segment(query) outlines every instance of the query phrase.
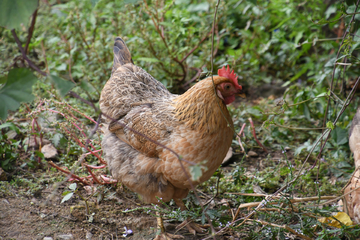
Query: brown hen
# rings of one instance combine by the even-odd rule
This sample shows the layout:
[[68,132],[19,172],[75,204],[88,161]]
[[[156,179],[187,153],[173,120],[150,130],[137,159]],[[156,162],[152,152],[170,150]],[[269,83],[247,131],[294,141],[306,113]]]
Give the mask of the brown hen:
[[[162,84],[141,68],[133,64],[129,50],[121,38],[117,36],[114,46],[114,60],[112,74],[101,93],[100,108],[105,118],[105,132],[102,144],[105,159],[112,176],[133,191],[139,194],[144,202],[158,204],[158,198],[165,202],[173,199],[182,210],[186,209],[182,201],[187,195],[192,183],[193,187],[209,179],[222,162],[231,144],[233,136],[233,122],[225,105],[234,101],[237,94],[241,95],[242,87],[238,84],[236,75],[224,67],[218,71],[219,76],[214,76],[215,92],[211,76],[197,83],[182,95],[171,94]],[[204,162],[201,178],[189,181],[191,163],[198,164]],[[193,232],[202,230],[192,223],[187,225],[189,231]],[[170,234],[165,233],[161,220],[159,224],[163,234],[157,238],[168,238]],[[186,161],[181,161],[187,173],[182,170],[179,158],[171,151],[174,151]]]
[[350,181],[348,186],[344,189],[345,196],[344,209],[354,221],[356,224],[360,224],[360,164],[360,108],[358,108],[356,113],[352,121],[350,129],[349,144],[351,152],[354,154],[355,170]]

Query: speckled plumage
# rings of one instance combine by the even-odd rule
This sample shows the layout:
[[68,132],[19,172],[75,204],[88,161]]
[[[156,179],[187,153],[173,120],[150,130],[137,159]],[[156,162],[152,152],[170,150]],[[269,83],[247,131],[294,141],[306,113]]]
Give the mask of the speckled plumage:
[[356,147],[356,144],[360,143],[360,107],[359,107],[352,121],[352,123],[349,132],[349,143],[351,151],[354,152]]
[[[225,104],[221,100],[214,91],[211,78],[200,81],[182,95],[171,94],[164,86],[141,68],[133,64],[130,53],[122,39],[118,37],[115,41],[114,52],[114,63],[112,75],[102,90],[100,101],[100,108],[104,116],[105,128],[102,148],[111,174],[129,188],[142,196],[143,201],[150,203],[158,203],[157,196],[165,201],[172,199],[178,200],[186,197],[191,186],[176,156],[170,151],[162,147],[161,145],[173,150],[185,160],[195,163],[206,161],[206,166],[200,179],[192,182],[194,186],[209,179],[221,163],[231,145],[233,133],[233,123]],[[215,85],[230,81],[225,77],[214,76]],[[183,161],[184,167],[189,175],[188,163]],[[147,138],[155,140],[162,145],[154,143]]]
[[357,188],[360,187],[360,168],[359,170],[360,164],[360,108],[358,108],[356,113],[352,121],[350,129],[349,144],[351,151],[354,155],[355,171],[352,176],[348,185],[344,190],[345,198],[344,207],[345,205],[345,210],[354,221],[356,224],[360,224],[360,189]]

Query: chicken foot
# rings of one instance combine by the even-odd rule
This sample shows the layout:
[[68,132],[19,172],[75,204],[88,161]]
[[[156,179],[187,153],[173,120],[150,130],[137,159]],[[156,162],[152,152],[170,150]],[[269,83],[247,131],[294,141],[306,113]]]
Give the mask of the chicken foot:
[[180,230],[181,229],[184,227],[186,227],[191,234],[196,235],[196,233],[202,233],[207,230],[204,228],[202,228],[207,226],[200,225],[188,219],[187,219],[177,226],[176,229]]
[[[202,233],[206,230],[205,228],[209,226],[204,225],[200,225],[194,222],[190,219],[186,219],[186,220],[176,227],[176,229],[181,229],[184,227],[186,227],[191,234],[196,235],[196,233]],[[187,210],[186,206],[185,205],[181,199],[174,199],[175,202],[177,206],[179,206],[182,211]]]
[[159,212],[157,212],[157,226],[159,230],[160,228],[161,233],[154,238],[154,240],[167,240],[180,239],[184,239],[184,237],[180,235],[176,235],[168,233],[165,230],[165,228],[163,224],[163,220]]

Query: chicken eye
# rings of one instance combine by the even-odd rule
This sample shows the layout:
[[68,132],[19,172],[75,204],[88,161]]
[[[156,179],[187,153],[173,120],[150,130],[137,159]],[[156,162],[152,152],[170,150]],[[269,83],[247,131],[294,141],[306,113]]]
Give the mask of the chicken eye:
[[225,85],[225,90],[229,90],[231,86],[229,85]]

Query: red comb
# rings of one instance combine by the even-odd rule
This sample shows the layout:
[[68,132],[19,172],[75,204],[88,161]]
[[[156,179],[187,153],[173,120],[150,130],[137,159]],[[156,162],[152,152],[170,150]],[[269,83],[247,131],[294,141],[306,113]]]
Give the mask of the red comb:
[[234,73],[234,70],[231,71],[228,65],[227,68],[224,66],[222,67],[224,68],[218,69],[218,75],[222,77],[225,77],[229,79],[233,82],[235,86],[241,89],[242,88],[238,83],[237,78],[238,80],[238,76]]

